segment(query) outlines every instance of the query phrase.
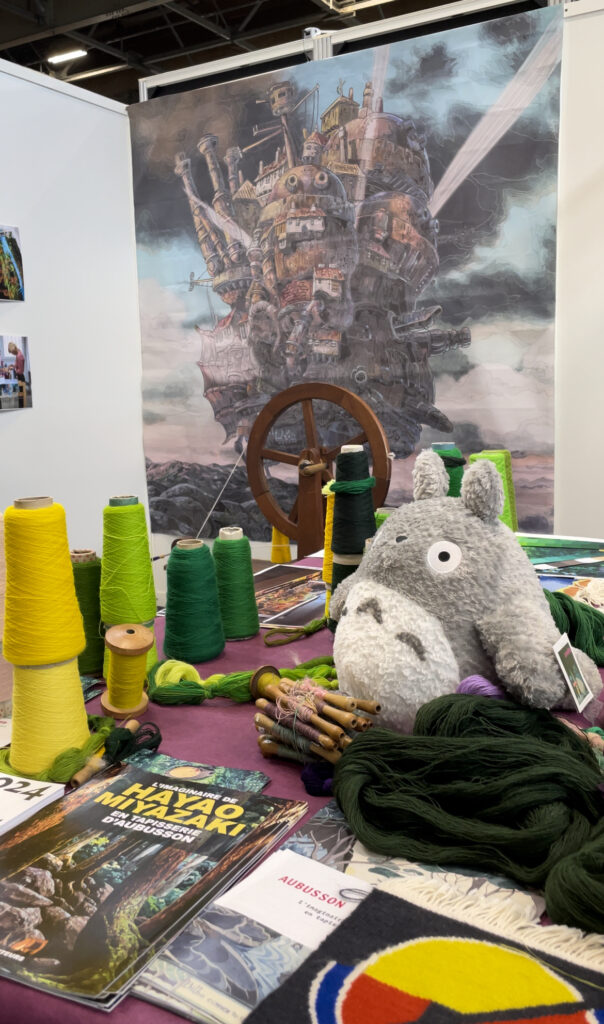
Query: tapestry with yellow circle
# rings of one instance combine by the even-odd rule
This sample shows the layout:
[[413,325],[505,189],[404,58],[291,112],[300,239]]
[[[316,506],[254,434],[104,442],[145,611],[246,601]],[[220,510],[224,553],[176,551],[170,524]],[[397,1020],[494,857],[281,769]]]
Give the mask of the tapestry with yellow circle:
[[[548,929],[518,916],[516,941],[463,922],[461,914],[453,918],[385,892],[375,891],[364,899],[361,891],[357,898],[363,901],[282,986],[267,998],[247,1019],[246,1024],[279,1024],[288,1019],[300,1024],[530,1024],[604,1024],[604,960],[604,936],[587,937],[577,930],[553,925],[552,941],[548,941]],[[348,876],[349,887],[339,895],[353,899],[355,877]],[[510,935],[512,917],[504,911],[499,915],[505,922]],[[312,894],[303,897],[306,904],[313,904]]]

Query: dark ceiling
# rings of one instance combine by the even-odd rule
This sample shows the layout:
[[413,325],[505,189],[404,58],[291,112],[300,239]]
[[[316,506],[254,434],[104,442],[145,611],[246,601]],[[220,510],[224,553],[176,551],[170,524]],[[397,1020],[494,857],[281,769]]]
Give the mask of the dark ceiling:
[[[355,15],[343,15],[329,9],[329,0],[159,0],[123,0],[117,9],[115,0],[0,0],[0,57],[55,76],[123,102],[138,100],[138,79],[162,72],[205,63],[299,39],[305,27],[314,26],[325,31],[366,23],[437,5],[442,0],[394,0],[362,9]],[[47,57],[76,48],[86,49],[88,55],[52,68]],[[331,0],[336,7],[343,7],[343,0]]]

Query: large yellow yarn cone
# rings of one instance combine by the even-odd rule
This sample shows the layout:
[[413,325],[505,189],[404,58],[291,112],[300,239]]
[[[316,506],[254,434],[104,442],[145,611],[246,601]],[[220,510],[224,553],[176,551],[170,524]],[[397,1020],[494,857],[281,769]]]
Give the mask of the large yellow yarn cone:
[[49,498],[19,499],[5,512],[4,521],[7,578],[3,652],[5,658],[13,664],[13,724],[9,763],[14,772],[35,777],[45,773],[59,754],[70,748],[81,748],[89,738],[87,719],[76,659],[86,644],[82,618],[77,600],[69,550],[64,509]]
[[289,538],[275,527],[272,527],[272,533],[271,562],[276,564],[287,563],[291,561],[291,554]]
[[71,748],[82,748],[90,736],[77,662],[76,658],[68,663],[42,668],[13,667],[14,684],[13,696],[12,733],[10,753],[10,764],[14,771],[22,775],[38,776],[46,772],[58,755]]

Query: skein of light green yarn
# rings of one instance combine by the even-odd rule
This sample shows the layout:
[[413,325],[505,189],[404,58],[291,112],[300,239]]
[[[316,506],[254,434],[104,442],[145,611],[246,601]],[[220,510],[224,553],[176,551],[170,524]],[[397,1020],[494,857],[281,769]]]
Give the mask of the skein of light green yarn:
[[239,640],[257,635],[259,631],[259,619],[255,593],[250,542],[244,535],[241,527],[222,527],[212,549],[216,572],[221,614],[226,640]]
[[[109,499],[109,505],[103,510],[103,551],[100,592],[101,617],[105,627],[130,623],[140,624],[153,628],[157,608],[145,511],[135,496],[117,496]],[[155,642],[147,656],[147,669],[158,660]],[[105,651],[104,664],[105,678],[108,670],[108,655]]]

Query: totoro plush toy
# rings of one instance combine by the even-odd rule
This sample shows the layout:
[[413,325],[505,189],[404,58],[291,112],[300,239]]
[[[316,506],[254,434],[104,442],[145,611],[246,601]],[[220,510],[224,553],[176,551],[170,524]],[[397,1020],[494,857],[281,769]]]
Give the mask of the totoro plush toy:
[[[521,704],[545,708],[574,706],[552,649],[559,635],[534,569],[510,529],[499,520],[505,496],[496,466],[486,460],[479,460],[464,473],[460,499],[447,497],[448,477],[441,457],[429,449],[418,456],[413,474],[414,501],[395,510],[380,528],[357,570],[339,585],[331,601],[330,614],[338,623],[334,640],[334,657],[341,689],[353,696],[378,699],[382,705],[381,721],[386,727],[410,732],[418,708],[435,697],[455,691],[461,679],[476,673],[500,684]],[[595,696],[603,689],[598,668],[583,652],[574,652]]]

